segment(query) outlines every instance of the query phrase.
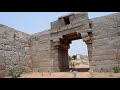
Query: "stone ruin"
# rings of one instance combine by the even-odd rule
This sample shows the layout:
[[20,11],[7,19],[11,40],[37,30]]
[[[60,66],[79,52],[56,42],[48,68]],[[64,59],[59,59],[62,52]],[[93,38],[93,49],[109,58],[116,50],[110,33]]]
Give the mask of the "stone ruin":
[[110,15],[89,19],[88,14],[87,12],[81,12],[77,13],[71,13],[68,15],[60,17],[56,21],[52,22],[51,23],[51,28],[42,32],[31,35],[16,30],[7,26],[3,25],[0,24],[0,77],[10,76],[9,75],[9,70],[15,65],[19,65],[24,72],[49,72],[62,72],[66,71],[69,67],[68,58],[68,50],[70,47],[70,45],[73,40],[82,39],[86,44],[88,48],[88,55],[89,59],[90,67],[93,71],[107,70],[111,70],[112,68],[116,66],[120,66],[120,13],[110,14]]

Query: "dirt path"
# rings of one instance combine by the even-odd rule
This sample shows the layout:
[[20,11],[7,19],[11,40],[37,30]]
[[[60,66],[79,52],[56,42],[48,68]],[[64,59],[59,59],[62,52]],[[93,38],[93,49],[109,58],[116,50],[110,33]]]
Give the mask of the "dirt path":
[[33,72],[35,73],[27,74],[22,74],[20,78],[89,78],[90,77],[90,73],[88,72],[75,72],[77,73],[71,72],[65,72],[51,73],[45,73]]
[[47,73],[43,72],[45,73],[33,72],[35,73],[27,74],[22,74],[20,78],[120,78],[120,73],[105,72],[100,73],[99,71],[99,73],[97,72],[92,73],[86,72],[75,72],[77,73],[69,72],[63,72],[51,73]]

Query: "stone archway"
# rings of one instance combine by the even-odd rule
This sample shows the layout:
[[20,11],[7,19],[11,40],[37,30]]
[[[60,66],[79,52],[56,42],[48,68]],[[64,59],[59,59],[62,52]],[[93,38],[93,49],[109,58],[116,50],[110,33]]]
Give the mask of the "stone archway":
[[92,34],[91,32],[87,33],[82,33],[82,34],[78,32],[74,32],[72,33],[71,33],[64,35],[56,41],[52,41],[52,55],[50,55],[54,57],[52,57],[53,61],[53,71],[60,72],[65,71],[69,69],[68,54],[68,50],[70,47],[71,42],[74,40],[82,39],[86,44],[88,49],[88,53],[89,61],[91,60],[92,54],[92,41],[91,36],[92,38]]
[[56,21],[51,23],[51,29],[50,34],[51,40],[50,38],[51,42],[51,49],[50,51],[51,55],[51,59],[53,62],[53,67],[52,65],[53,69],[52,70],[57,72],[62,71],[64,71],[68,69],[69,68],[68,61],[68,49],[70,48],[70,44],[72,40],[82,39],[87,45],[88,49],[88,54],[89,60],[91,60],[92,54],[92,33],[91,24],[88,17],[88,14],[84,12],[80,12],[82,13],[73,13],[69,15],[64,16],[57,19],[59,20]]

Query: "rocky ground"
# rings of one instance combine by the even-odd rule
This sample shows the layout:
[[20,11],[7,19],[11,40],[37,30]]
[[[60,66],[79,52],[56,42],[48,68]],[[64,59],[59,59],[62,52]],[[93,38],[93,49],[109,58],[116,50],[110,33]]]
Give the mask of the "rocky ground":
[[85,78],[90,77],[90,73],[86,72],[82,73],[76,72],[78,73],[70,72],[63,72],[51,73],[47,73],[43,72],[45,73],[33,72],[35,73],[27,74],[22,74],[20,78]]
[[[22,75],[18,78],[120,78],[120,73],[106,72],[89,72],[89,65],[87,65],[85,64],[89,62],[83,61],[86,63],[82,64],[84,63],[80,61],[73,61],[72,63],[76,64],[75,65],[75,69],[72,69],[66,72],[57,72],[53,73],[47,72],[36,72],[21,74]],[[8,77],[6,78],[10,78],[12,77]],[[79,73],[78,71],[79,68]]]
[[71,70],[67,72],[61,72],[51,73],[49,72],[50,73],[44,72],[40,73],[42,72],[35,72],[26,74],[22,74],[20,78],[120,78],[120,73],[106,72],[89,72],[89,65],[79,65],[81,66],[76,66],[77,69],[82,69],[84,70],[77,72],[79,71],[73,71]]
[[[36,72],[21,74],[22,75],[18,78],[120,78],[120,73],[106,72],[89,72],[89,65],[79,65],[81,66],[76,66],[76,69],[82,69],[84,70],[77,72],[79,71],[74,71],[70,70],[66,72],[57,72],[53,73],[47,72]],[[5,77],[8,78],[12,78],[10,77]]]

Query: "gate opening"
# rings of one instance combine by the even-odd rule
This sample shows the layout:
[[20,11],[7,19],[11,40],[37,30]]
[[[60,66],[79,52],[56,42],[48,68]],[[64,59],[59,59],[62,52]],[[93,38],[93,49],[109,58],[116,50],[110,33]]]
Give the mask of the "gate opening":
[[68,51],[68,58],[69,66],[69,70],[82,72],[90,70],[89,69],[89,64],[88,55],[88,51],[87,44],[86,43],[81,40],[83,39],[81,39],[77,40],[72,41],[71,45],[70,43],[70,49]]
[[63,36],[63,37],[59,39],[60,41],[61,42],[55,44],[59,46],[55,48],[58,50],[55,52],[58,52],[58,59],[57,57],[58,61],[54,61],[54,67],[57,67],[56,64],[57,63],[58,63],[58,68],[57,70],[61,72],[69,71],[72,70],[81,72],[84,71],[88,71],[89,69],[89,62],[91,59],[92,52],[91,54],[92,49],[91,51],[92,46],[91,41],[90,43],[88,39],[88,41],[83,41],[83,40],[80,33],[75,32],[71,33],[68,34],[64,35]]

